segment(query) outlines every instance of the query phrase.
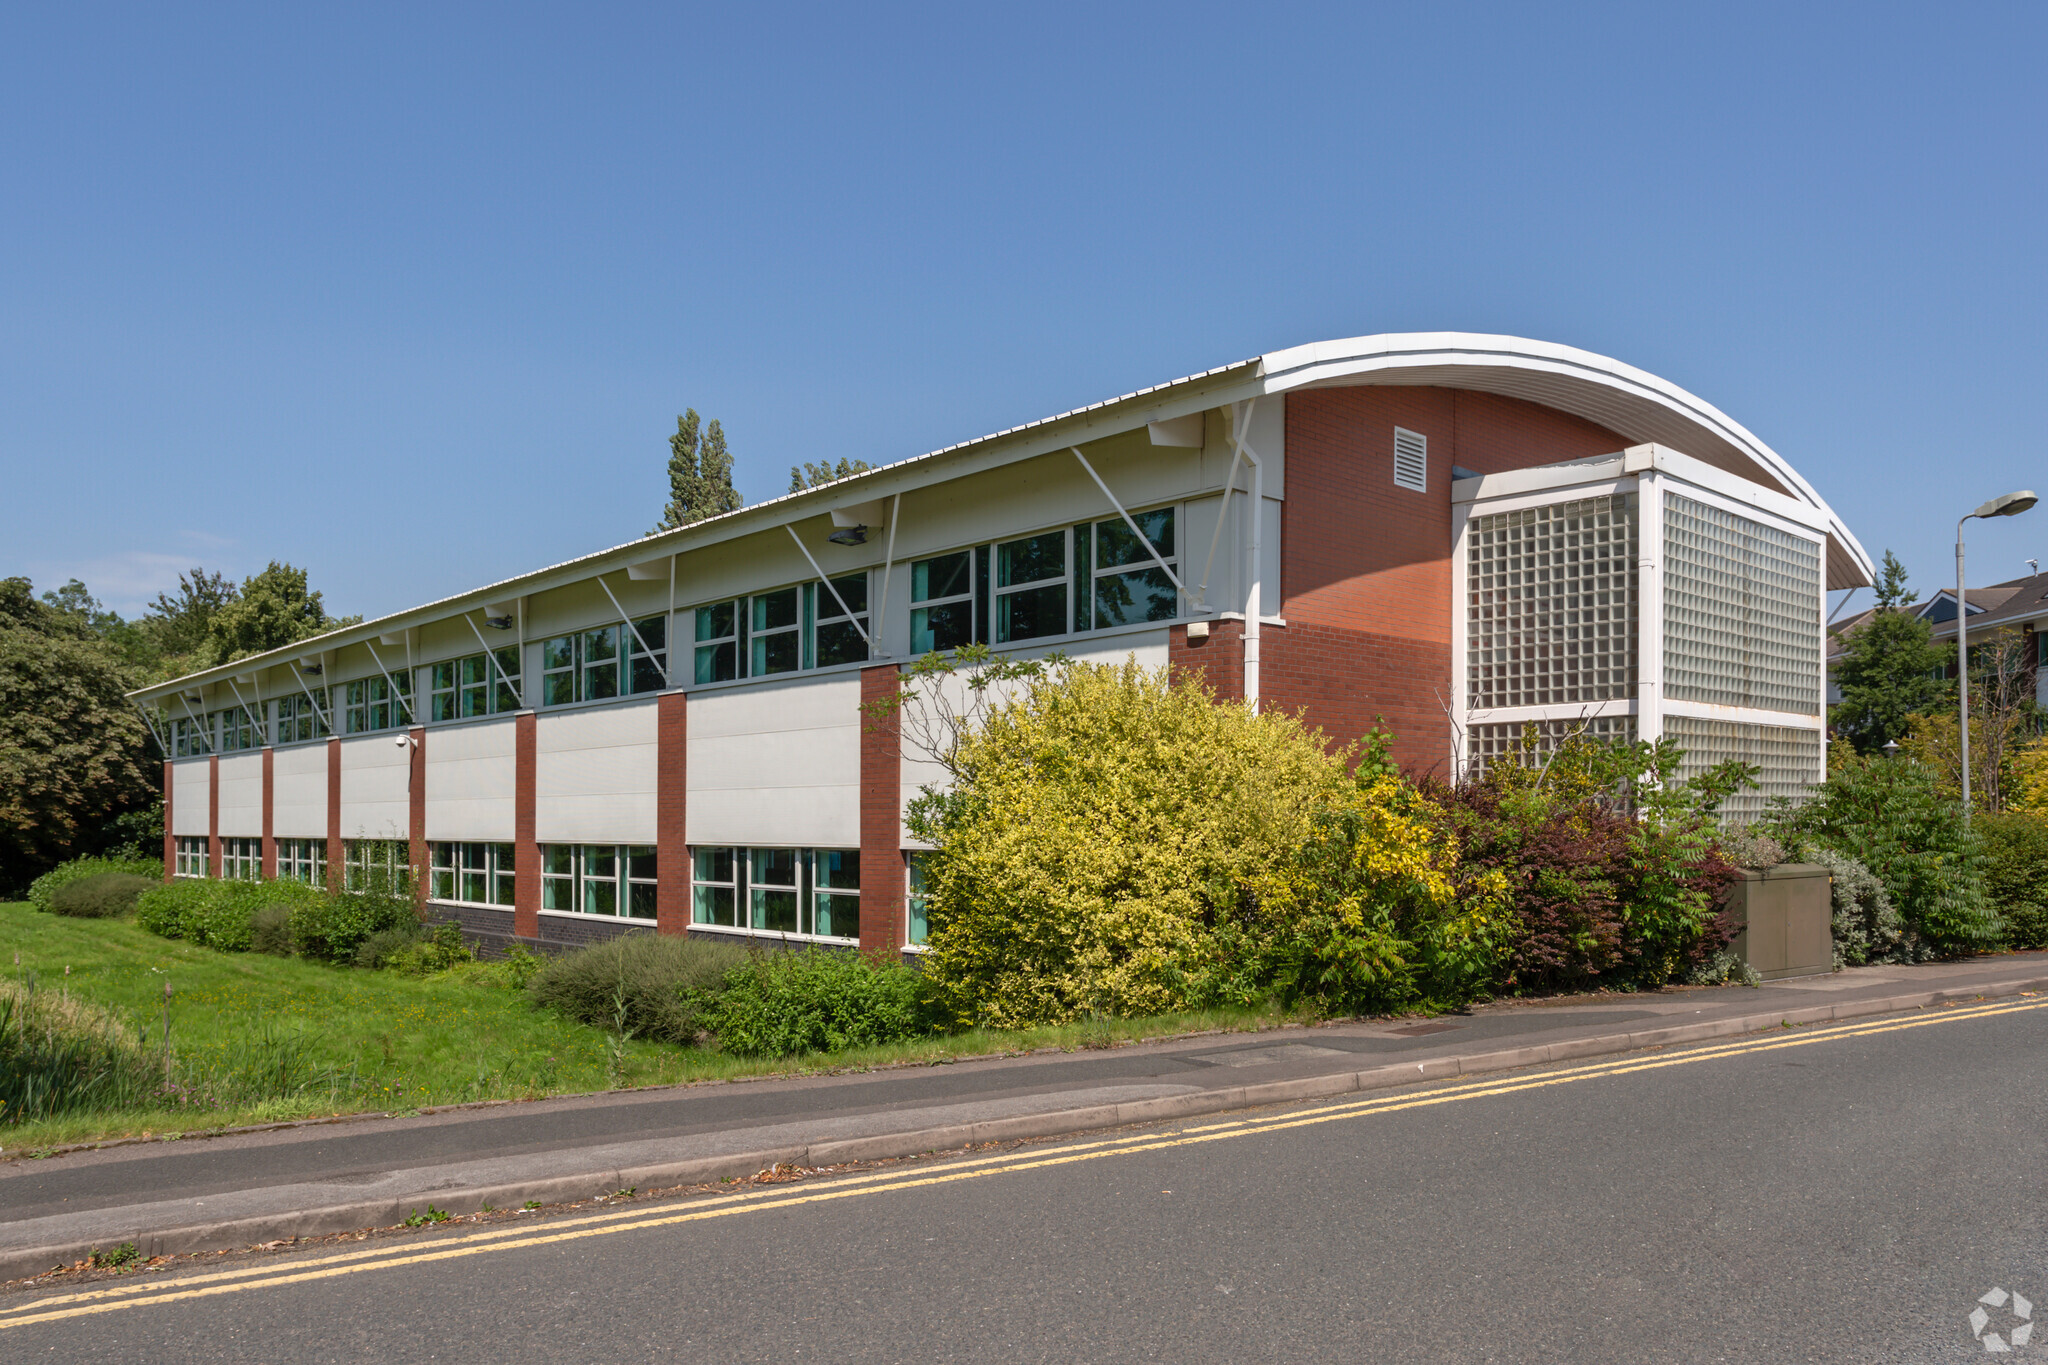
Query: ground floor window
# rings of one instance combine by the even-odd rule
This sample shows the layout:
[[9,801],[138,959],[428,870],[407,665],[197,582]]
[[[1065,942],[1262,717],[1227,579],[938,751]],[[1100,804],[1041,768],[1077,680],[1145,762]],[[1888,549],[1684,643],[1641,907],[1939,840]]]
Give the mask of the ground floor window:
[[277,855],[276,875],[278,879],[295,881],[318,887],[324,886],[326,881],[326,840],[322,839],[282,839],[276,841]]
[[696,924],[777,933],[859,940],[859,850],[706,847],[693,849],[692,919]]
[[657,853],[652,846],[547,844],[540,847],[543,910],[648,920],[657,917]]
[[204,877],[208,875],[209,853],[207,836],[180,836],[176,838],[175,849],[174,875],[181,877]]
[[260,881],[262,869],[262,842],[260,838],[222,838],[221,843],[221,876],[229,879]]
[[907,944],[914,946],[924,946],[929,938],[927,872],[926,861],[929,855],[921,852],[913,852],[906,855],[907,867]]
[[513,906],[515,896],[514,847],[511,843],[435,842],[432,846],[430,892],[433,899],[482,905]]
[[348,840],[344,845],[346,889],[354,891],[372,890],[402,892],[410,888],[412,881],[408,843],[395,840]]

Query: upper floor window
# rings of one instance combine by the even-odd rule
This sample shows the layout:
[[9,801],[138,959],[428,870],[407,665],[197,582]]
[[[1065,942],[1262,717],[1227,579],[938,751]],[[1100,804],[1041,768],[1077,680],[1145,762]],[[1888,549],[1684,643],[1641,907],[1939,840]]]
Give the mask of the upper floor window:
[[288,695],[279,699],[277,706],[276,737],[279,744],[307,741],[325,737],[328,733],[328,726],[322,714],[326,703],[326,689],[315,689],[310,696],[303,693]]
[[365,733],[406,726],[410,723],[410,671],[401,671],[387,679],[383,674],[344,683],[344,732],[350,734]]
[[436,663],[430,667],[430,720],[442,721],[521,710],[514,686],[520,677],[519,650],[514,646],[504,646],[491,651]]
[[815,582],[696,607],[693,616],[693,680],[699,684],[776,675],[810,668],[862,662],[868,658],[868,577],[865,572],[832,579],[829,586]]
[[220,737],[220,748],[223,752],[256,748],[260,743],[260,731],[248,709],[238,704],[217,713],[217,732]]
[[623,622],[547,639],[542,646],[542,705],[551,706],[608,699],[635,693],[662,690],[667,659],[665,616],[656,616],[634,622],[630,630]]
[[187,717],[178,717],[173,722],[173,741],[174,757],[196,756],[213,752],[211,718],[194,719]]

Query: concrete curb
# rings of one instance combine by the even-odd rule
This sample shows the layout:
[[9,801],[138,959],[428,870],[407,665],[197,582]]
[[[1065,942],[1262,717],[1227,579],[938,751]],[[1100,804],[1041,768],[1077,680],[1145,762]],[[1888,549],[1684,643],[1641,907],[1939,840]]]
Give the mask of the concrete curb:
[[891,1133],[776,1147],[658,1164],[617,1167],[499,1185],[422,1189],[419,1194],[157,1229],[138,1227],[132,1234],[0,1251],[0,1280],[26,1278],[85,1259],[93,1252],[133,1240],[144,1257],[230,1249],[273,1240],[319,1236],[397,1224],[430,1204],[453,1215],[538,1202],[572,1202],[627,1188],[655,1188],[744,1178],[779,1164],[814,1166],[921,1155],[980,1143],[1047,1137],[1280,1104],[1679,1044],[1710,1041],[1783,1025],[1839,1022],[1958,1001],[2048,991],[2048,976],[1849,1001],[1647,1030],[1616,1033],[1345,1072]]

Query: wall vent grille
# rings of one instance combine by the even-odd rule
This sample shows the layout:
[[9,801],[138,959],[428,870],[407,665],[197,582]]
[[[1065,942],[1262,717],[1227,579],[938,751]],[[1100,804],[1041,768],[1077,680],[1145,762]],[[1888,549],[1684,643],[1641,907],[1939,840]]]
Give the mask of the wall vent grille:
[[1427,451],[1426,436],[1397,426],[1394,433],[1394,481],[1397,486],[1420,492],[1427,492]]

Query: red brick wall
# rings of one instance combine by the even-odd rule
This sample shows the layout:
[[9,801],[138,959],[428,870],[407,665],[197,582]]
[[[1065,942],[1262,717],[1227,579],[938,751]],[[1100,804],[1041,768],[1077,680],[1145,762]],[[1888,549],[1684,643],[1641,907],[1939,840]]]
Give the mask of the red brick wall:
[[220,877],[223,872],[221,838],[219,828],[219,795],[218,754],[209,755],[209,876]]
[[[1620,451],[1629,443],[1611,431],[1541,405],[1495,395],[1432,387],[1358,386],[1300,391],[1288,395],[1281,611],[1289,625],[1263,632],[1261,693],[1268,702],[1305,712],[1337,742],[1349,742],[1380,716],[1394,729],[1396,759],[1440,771],[1447,765],[1451,729],[1445,713],[1451,674],[1451,466],[1488,473]],[[1393,431],[1399,425],[1428,438],[1427,492],[1397,488],[1392,479]]]
[[340,741],[338,737],[329,737],[327,744],[327,804],[326,808],[327,842],[327,886],[330,891],[339,891],[343,883],[344,867],[344,845],[341,833],[341,772]]
[[691,918],[689,894],[691,871],[686,829],[687,784],[686,779],[687,695],[679,693],[663,693],[658,700],[657,771],[657,931],[666,934],[685,935]]
[[[1243,694],[1243,622],[1238,620],[1212,621],[1208,640],[1190,644],[1185,626],[1172,626],[1169,636],[1169,665],[1177,673],[1190,673],[1200,678],[1219,699],[1240,699]],[[1262,643],[1273,634],[1268,630],[1262,637]]]
[[861,848],[860,864],[861,894],[860,942],[863,950],[896,952],[902,947],[906,926],[904,920],[906,870],[901,847],[901,732],[893,716],[877,719],[866,713],[869,704],[896,696],[900,677],[894,663],[862,670],[862,721],[860,814]]
[[535,939],[539,938],[540,870],[536,827],[537,717],[530,711],[515,716],[515,880],[514,933],[518,938]]
[[426,798],[425,749],[426,730],[422,727],[410,728],[408,793],[409,797],[408,860],[413,872],[413,893],[416,904],[423,908],[426,902],[430,879],[425,823]]
[[273,822],[274,804],[274,773],[273,764],[274,750],[267,746],[261,750],[262,762],[261,831],[261,875],[266,881],[276,878],[277,854]]

